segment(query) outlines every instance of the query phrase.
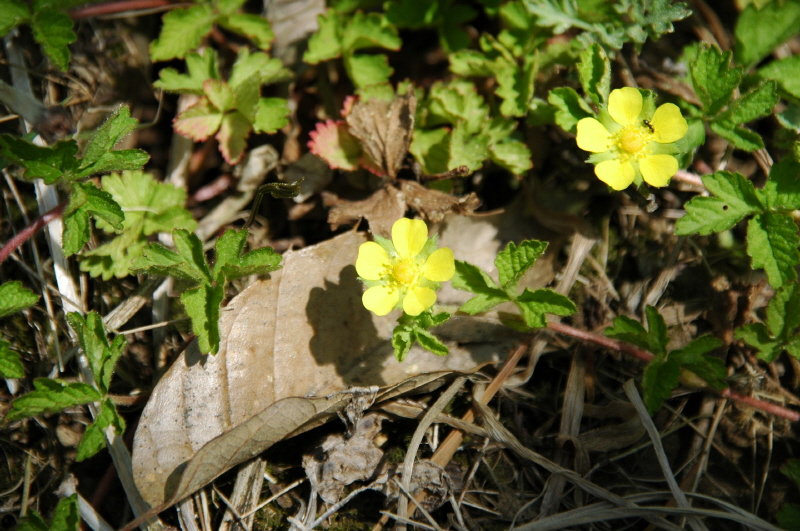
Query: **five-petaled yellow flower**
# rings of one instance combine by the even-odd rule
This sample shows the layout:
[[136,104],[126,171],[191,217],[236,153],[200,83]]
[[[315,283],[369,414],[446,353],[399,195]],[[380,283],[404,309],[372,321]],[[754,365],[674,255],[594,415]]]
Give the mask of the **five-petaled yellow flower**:
[[679,152],[672,144],[682,138],[688,130],[688,125],[677,106],[669,103],[659,106],[652,115],[643,110],[643,99],[639,90],[629,87],[611,91],[607,111],[601,109],[599,118],[582,118],[577,125],[577,144],[581,149],[594,153],[588,161],[596,164],[595,175],[615,190],[623,190],[634,182],[640,185],[642,180],[655,187],[664,187],[678,170],[678,160],[670,154]]
[[450,280],[455,272],[454,254],[449,248],[436,249],[436,237],[428,238],[428,230],[424,221],[401,218],[392,225],[392,241],[376,236],[376,242],[366,242],[360,246],[356,266],[357,273],[368,288],[363,295],[362,300],[365,307],[379,316],[385,315],[395,308],[402,308],[407,315],[416,316],[432,306],[436,299],[436,290],[441,282]]

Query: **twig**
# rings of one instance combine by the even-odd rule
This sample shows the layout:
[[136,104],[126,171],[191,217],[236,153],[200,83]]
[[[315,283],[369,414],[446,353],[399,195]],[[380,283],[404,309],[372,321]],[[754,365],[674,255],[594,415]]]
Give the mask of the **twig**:
[[9,240],[0,250],[0,263],[6,260],[11,253],[15,250],[23,243],[33,236],[38,230],[44,227],[52,221],[59,218],[62,214],[68,203],[65,201],[36,219],[33,223],[23,229]]

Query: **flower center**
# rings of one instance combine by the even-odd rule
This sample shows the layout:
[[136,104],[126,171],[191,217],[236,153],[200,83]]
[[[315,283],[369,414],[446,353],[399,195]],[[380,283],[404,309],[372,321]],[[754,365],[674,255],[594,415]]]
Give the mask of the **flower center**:
[[397,283],[406,286],[413,284],[416,280],[418,275],[418,269],[414,263],[404,260],[394,265],[392,269],[392,276]]
[[619,148],[624,154],[631,155],[639,154],[646,146],[652,138],[652,134],[647,128],[635,126],[637,127],[629,127],[624,129],[617,134],[617,144]]

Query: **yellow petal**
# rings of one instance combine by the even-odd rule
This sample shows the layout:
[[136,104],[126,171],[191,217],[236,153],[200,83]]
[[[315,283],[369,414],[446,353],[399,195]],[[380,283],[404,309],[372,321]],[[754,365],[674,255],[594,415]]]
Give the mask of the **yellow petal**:
[[391,263],[386,251],[378,244],[374,242],[365,242],[359,248],[359,252],[356,264],[356,269],[359,276],[368,280],[378,280],[382,278]]
[[678,171],[678,161],[673,156],[664,154],[654,154],[639,159],[639,168],[643,178],[648,184],[657,187],[662,187],[667,185],[670,179]]
[[610,135],[606,128],[597,120],[593,118],[582,118],[577,125],[577,143],[578,147],[586,151],[597,153],[601,153],[608,150],[611,143]]
[[363,293],[362,298],[363,305],[366,309],[375,313],[376,315],[381,316],[388,314],[395,306],[399,298],[398,291],[385,286],[377,286],[368,289]]
[[402,218],[395,222],[392,228],[392,241],[398,253],[401,258],[414,258],[422,249],[427,241],[428,233],[427,227],[424,221]]
[[425,263],[422,269],[422,274],[427,279],[436,282],[442,282],[450,280],[454,275],[455,270],[454,261],[454,256],[452,250],[448,248],[441,248],[432,253]]
[[431,307],[435,302],[436,298],[436,294],[432,289],[424,287],[417,287],[407,293],[403,301],[403,309],[405,313],[412,316],[416,316]]
[[621,163],[617,158],[611,160],[602,162],[596,165],[595,169],[595,173],[599,179],[607,184],[615,190],[624,190],[634,181],[635,173],[633,166],[628,162]]
[[669,143],[674,142],[682,138],[688,130],[688,125],[677,106],[669,102],[658,107],[653,116],[650,122],[654,132],[654,140],[660,143]]
[[608,111],[611,117],[619,124],[625,126],[636,122],[642,109],[642,98],[641,94],[637,89],[630,87],[625,87],[611,92],[609,99]]

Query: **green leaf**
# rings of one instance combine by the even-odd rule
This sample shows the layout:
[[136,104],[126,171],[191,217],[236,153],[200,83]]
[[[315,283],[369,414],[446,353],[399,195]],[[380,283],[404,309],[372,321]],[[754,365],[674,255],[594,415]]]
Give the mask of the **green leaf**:
[[451,169],[450,160],[450,135],[448,129],[442,127],[430,130],[415,129],[409,149],[414,158],[421,164],[423,173],[427,175],[434,175],[443,173]]
[[649,346],[648,350],[655,354],[660,355],[666,354],[666,349],[668,341],[666,324],[663,318],[654,306],[647,306],[645,309],[645,315],[648,326],[648,338]]
[[216,263],[214,267],[214,276],[220,283],[223,279],[230,281],[244,276],[266,274],[280,268],[282,257],[269,247],[260,248],[241,255],[247,236],[247,230],[238,231],[228,230],[216,241]]
[[603,48],[599,44],[594,43],[583,51],[580,55],[580,61],[577,65],[578,74],[585,94],[590,97],[595,104],[600,104],[607,103],[610,90],[611,76],[611,67],[610,62]]
[[655,358],[645,367],[642,384],[643,390],[643,401],[651,415],[659,410],[664,400],[668,399],[671,395],[672,391],[678,386],[681,370],[679,364],[671,359]]
[[41,9],[34,14],[31,26],[35,40],[41,45],[43,50],[57,68],[64,72],[68,70],[70,59],[70,53],[68,45],[76,41],[77,37],[72,30],[73,22],[66,14],[52,9]]
[[449,161],[448,166],[451,168],[462,166],[466,166],[472,172],[476,171],[482,167],[484,161],[489,157],[489,137],[485,134],[471,134],[469,125],[465,122],[459,122],[451,131],[449,146]]
[[109,427],[114,427],[116,434],[123,435],[126,425],[124,419],[119,415],[111,399],[106,399],[102,401],[94,422],[87,427],[77,449],[76,461],[80,462],[96,454],[106,446],[106,441],[105,430]]
[[363,49],[379,47],[394,50],[399,50],[402,44],[396,28],[390,24],[383,14],[377,13],[366,14],[358,10],[348,23],[346,29],[343,34],[342,49],[351,53]]
[[0,285],[0,318],[16,313],[38,302],[39,296],[30,290],[23,287],[21,281],[10,281]]
[[521,295],[514,300],[515,304],[517,305],[527,326],[531,328],[543,328],[547,326],[546,313],[562,316],[567,316],[576,312],[577,308],[573,302],[565,296],[548,289],[540,289],[532,291],[526,288]]
[[130,116],[130,109],[123,104],[94,132],[87,143],[80,167],[79,176],[86,177],[100,172],[139,169],[149,160],[149,156],[143,150],[133,149],[112,151],[115,145],[136,128],[138,121]]
[[233,14],[219,21],[222,26],[234,32],[247,37],[260,49],[266,51],[270,49],[271,44],[275,37],[272,31],[268,20],[261,16],[250,14]]
[[257,104],[257,108],[253,128],[258,133],[262,133],[273,134],[289,123],[289,118],[290,112],[287,100],[280,98],[260,98]]
[[0,9],[0,36],[4,36],[17,26],[29,21],[31,14],[30,9],[26,3],[21,0],[3,0]]
[[[753,66],[768,55],[778,46],[800,31],[800,3],[795,0],[788,0],[784,2],[771,2],[759,9],[752,4],[748,5],[740,15],[735,28],[736,44],[735,48],[737,63],[743,65],[748,69]],[[769,31],[764,30],[769,27]]]
[[184,93],[199,95],[203,95],[203,82],[209,79],[219,79],[219,73],[216,62],[216,55],[212,49],[205,48],[202,56],[198,53],[191,53],[186,56],[187,74],[181,74],[172,68],[161,69],[158,79],[152,86],[171,92]]
[[215,134],[219,129],[223,119],[223,113],[213,106],[207,98],[204,98],[199,101],[179,114],[176,118],[173,126],[175,131],[180,134],[199,142],[205,141],[211,136]]
[[108,393],[114,368],[118,360],[125,350],[126,340],[124,336],[118,335],[110,344],[105,330],[102,318],[95,312],[90,312],[85,319],[77,312],[67,314],[67,321],[76,333],[79,343],[87,358],[97,387],[104,395]]
[[182,229],[178,229],[173,232],[173,239],[178,253],[169,250],[157,243],[149,244],[143,251],[142,256],[133,260],[132,268],[147,274],[162,276],[173,276],[195,281],[199,283],[210,283],[212,279],[203,250],[202,243],[196,235]]
[[793,282],[785,285],[776,290],[775,294],[767,306],[767,321],[769,330],[772,336],[783,340],[787,340],[796,333],[795,332],[800,325],[800,285]]
[[486,55],[475,50],[462,50],[451,54],[448,57],[450,65],[450,71],[456,74],[467,77],[494,77],[493,61],[489,60]]
[[15,531],[51,531],[50,528],[42,517],[35,509],[31,509],[28,514],[20,519],[19,524]]
[[739,173],[722,171],[702,177],[705,187],[717,197],[695,197],[685,205],[686,215],[677,221],[675,231],[677,235],[701,234],[705,235],[729,229],[748,215],[760,212],[763,208],[759,201],[752,183]]
[[660,357],[666,356],[667,348],[666,324],[655,307],[649,306],[646,309],[646,318],[650,329],[646,331],[641,323],[626,316],[617,316],[610,327],[604,331],[604,335],[636,345]]
[[235,165],[240,161],[247,145],[246,141],[252,129],[251,122],[241,112],[235,111],[224,115],[216,138],[219,142],[219,149],[228,164]]
[[235,96],[233,91],[229,85],[222,81],[214,79],[208,79],[203,82],[203,91],[212,105],[220,111],[225,112],[233,109],[235,104]]
[[64,222],[63,247],[66,256],[70,256],[80,251],[90,237],[89,216],[94,217],[117,229],[121,229],[124,218],[124,214],[121,208],[114,200],[110,194],[99,189],[91,183],[73,182],[70,201],[64,212]]
[[391,341],[396,359],[400,362],[404,361],[405,358],[416,340],[416,335],[412,327],[405,325],[398,325],[393,330]]
[[224,296],[224,290],[222,285],[212,286],[205,283],[197,287],[184,291],[180,298],[191,320],[193,332],[197,336],[199,349],[204,353],[216,354],[219,349],[220,338],[219,323],[220,306]]
[[52,147],[43,147],[37,146],[28,141],[18,137],[6,134],[0,134],[0,155],[7,160],[26,169],[24,176],[27,180],[42,178],[46,184],[53,184],[62,180],[67,181],[79,178],[73,173],[77,170],[78,164],[75,156],[78,151],[77,143],[73,140],[59,142]]
[[530,150],[524,143],[513,140],[508,140],[503,142],[495,144],[489,146],[489,150],[492,161],[515,175],[523,175],[533,167]]
[[449,350],[448,347],[432,334],[424,330],[416,330],[415,333],[417,342],[426,350],[438,356],[445,356],[449,354]]
[[248,105],[254,105],[259,94],[257,85],[274,83],[291,79],[293,73],[289,70],[284,68],[282,62],[278,59],[261,52],[250,53],[247,48],[242,48],[233,66],[228,83],[236,92],[239,110],[244,111],[240,86],[251,81],[255,83],[255,96]]
[[35,390],[18,398],[13,402],[12,407],[6,418],[10,421],[42,414],[61,411],[69,407],[95,402],[101,400],[101,395],[94,387],[78,382],[68,383],[61,380],[44,378],[38,378],[34,380]]
[[56,508],[51,524],[48,525],[37,511],[31,509],[29,515],[21,519],[16,531],[79,531],[80,527],[80,521],[78,501],[78,495],[74,494],[60,500]]
[[506,248],[498,254],[494,262],[497,268],[501,287],[510,297],[514,297],[516,294],[518,282],[529,268],[534,264],[536,260],[544,254],[548,244],[544,242],[533,240],[526,240],[521,242],[518,247],[514,242],[509,242]]
[[735,339],[743,341],[756,349],[758,358],[768,363],[774,361],[783,350],[783,343],[771,337],[767,327],[760,323],[754,323],[737,328],[734,333]]
[[769,177],[762,190],[757,190],[757,194],[765,208],[774,211],[792,211],[800,208],[800,172],[800,164],[788,158],[772,166]]
[[10,349],[10,343],[0,340],[0,377],[5,378],[24,378],[24,367],[21,362],[18,354]]
[[455,274],[451,281],[454,288],[459,290],[472,292],[476,295],[461,306],[460,311],[473,315],[484,312],[501,303],[510,300],[507,294],[482,270],[476,266],[456,259],[455,266]]
[[775,515],[777,522],[781,529],[788,531],[800,531],[800,504],[790,503],[785,503]]
[[787,282],[798,278],[795,268],[800,262],[800,253],[797,249],[800,245],[800,238],[797,226],[791,216],[777,213],[766,212],[755,216],[748,224],[747,239],[747,252],[751,259],[751,265],[752,269],[763,268],[767,274],[769,282],[775,289]]
[[730,100],[742,77],[742,67],[730,68],[730,62],[732,55],[731,51],[722,53],[716,46],[701,42],[696,60],[690,64],[691,79],[706,116],[713,116],[720,112]]
[[365,54],[346,54],[344,62],[349,76],[357,88],[361,88],[369,86],[388,82],[389,78],[393,74],[393,69],[389,66],[387,57],[382,54],[369,55]]
[[173,10],[164,15],[162,29],[158,38],[150,44],[151,59],[155,62],[185,57],[191,51],[199,47],[202,38],[210,32],[217,16],[213,11],[212,5],[207,4],[197,4],[187,8]]
[[317,16],[318,26],[318,30],[310,36],[308,43],[308,47],[303,57],[303,61],[309,64],[315,64],[340,57],[343,50],[343,42],[342,33],[344,26],[344,17],[339,13],[332,9],[328,9],[327,13]]
[[779,100],[776,81],[770,80],[764,80],[755,86],[745,94],[731,103],[728,110],[719,117],[722,122],[735,125],[747,123],[762,117],[769,115]]
[[727,375],[727,369],[724,362],[717,357],[705,355],[709,352],[720,347],[723,343],[718,339],[708,334],[694,339],[681,349],[674,350],[669,353],[669,359],[675,361],[682,367],[692,372],[704,380],[714,389],[721,390],[728,387],[725,379]]
[[594,117],[594,114],[586,103],[577,93],[574,89],[567,87],[560,87],[550,91],[548,98],[548,102],[556,108],[555,121],[565,131],[575,134],[577,130],[577,124],[579,120],[589,117]]
[[793,55],[777,61],[774,61],[758,70],[758,74],[761,78],[775,80],[781,90],[795,98],[800,100],[800,55]]
[[731,143],[735,148],[750,152],[764,148],[764,144],[762,139],[759,134],[738,125],[720,120],[715,120],[709,124],[712,131]]

